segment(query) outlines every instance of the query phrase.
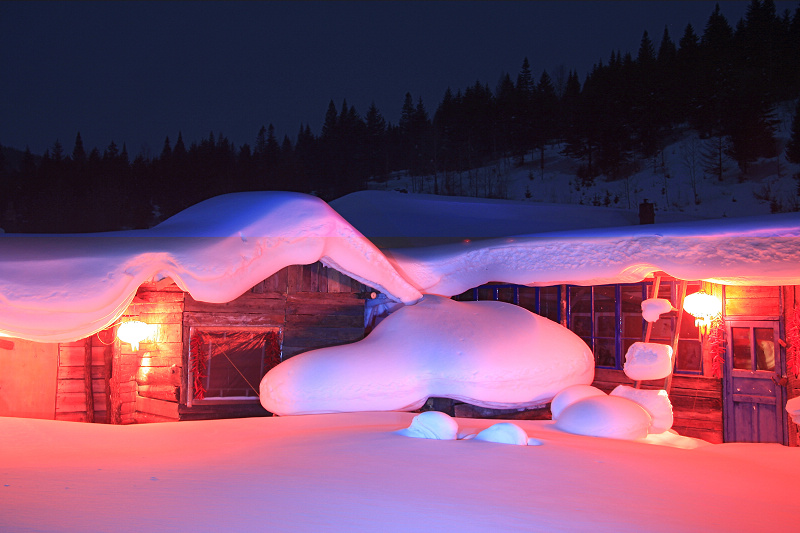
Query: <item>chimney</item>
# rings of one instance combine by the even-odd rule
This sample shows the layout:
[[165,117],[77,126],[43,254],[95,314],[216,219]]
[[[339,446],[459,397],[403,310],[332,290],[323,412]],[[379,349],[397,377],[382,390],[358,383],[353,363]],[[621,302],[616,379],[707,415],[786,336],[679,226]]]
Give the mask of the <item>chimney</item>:
[[639,216],[640,224],[654,224],[655,215],[654,210],[654,204],[651,203],[645,198],[639,206]]

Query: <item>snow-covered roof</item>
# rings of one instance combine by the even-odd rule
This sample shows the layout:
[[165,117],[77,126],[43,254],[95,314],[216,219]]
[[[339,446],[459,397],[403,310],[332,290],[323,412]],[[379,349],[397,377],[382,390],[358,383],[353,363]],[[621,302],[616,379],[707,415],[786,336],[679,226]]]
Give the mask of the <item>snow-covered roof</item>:
[[[0,333],[32,340],[53,342],[79,339],[107,327],[122,315],[142,282],[169,277],[199,301],[224,302],[234,299],[258,282],[288,265],[320,261],[405,303],[415,303],[423,293],[449,296],[491,280],[539,286],[559,283],[590,284],[638,281],[657,269],[682,279],[701,279],[731,284],[775,285],[800,283],[800,214],[641,226],[632,224],[630,212],[592,207],[517,204],[499,201],[367,192],[331,202],[345,217],[317,198],[285,191],[225,194],[193,206],[152,229],[80,235],[3,235],[0,239]],[[403,238],[429,235],[451,244],[410,248],[379,248],[370,240],[395,234]]]
[[289,265],[319,261],[407,303],[417,301],[422,295],[397,273],[382,253],[324,202],[312,196],[282,192],[231,193],[213,198],[189,208],[151,229],[80,235],[3,235],[0,239],[0,333],[31,340],[57,342],[83,338],[104,328],[120,317],[144,281],[169,277],[197,300],[220,303],[235,299],[257,283]]
[[[466,238],[472,240],[561,231],[627,226],[639,224],[638,211],[579,205],[525,202],[506,200],[402,193],[394,191],[372,191],[355,192],[332,201],[329,205],[380,248],[416,247],[463,242]],[[680,213],[658,213],[658,222],[672,222],[694,220],[698,218]]]

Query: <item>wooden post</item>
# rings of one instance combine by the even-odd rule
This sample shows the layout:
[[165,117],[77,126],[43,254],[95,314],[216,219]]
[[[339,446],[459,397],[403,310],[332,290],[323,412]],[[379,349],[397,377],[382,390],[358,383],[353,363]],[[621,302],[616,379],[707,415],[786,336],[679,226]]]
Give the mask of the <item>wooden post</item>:
[[686,295],[687,285],[687,280],[682,280],[679,285],[678,308],[678,314],[672,341],[673,358],[672,365],[672,371],[665,379],[664,388],[669,395],[671,387],[672,378],[677,361],[677,354],[681,327],[684,313],[683,304]]
[[[649,298],[657,298],[660,290],[661,276],[660,274],[656,274],[653,289],[653,293]],[[651,335],[653,326],[653,322],[648,322],[646,329],[644,342],[649,342]],[[641,387],[641,381],[637,380],[634,384],[635,388],[638,389]]]
[[[114,341],[104,345],[103,351],[104,359],[104,385],[106,401],[106,423],[113,423],[113,415],[112,390],[111,383],[113,367],[113,351]],[[114,332],[113,327],[110,331]]]
[[93,397],[92,374],[92,337],[87,337],[84,341],[84,376],[85,398],[87,418],[87,422],[92,423],[94,422],[94,404]]

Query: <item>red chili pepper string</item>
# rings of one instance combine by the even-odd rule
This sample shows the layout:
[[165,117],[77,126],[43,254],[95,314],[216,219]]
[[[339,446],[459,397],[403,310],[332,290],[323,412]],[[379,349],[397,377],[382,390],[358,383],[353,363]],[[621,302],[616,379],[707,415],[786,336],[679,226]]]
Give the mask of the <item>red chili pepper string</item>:
[[786,331],[787,343],[787,371],[794,374],[795,378],[800,377],[800,308],[796,308],[794,313],[788,316]]
[[267,333],[264,354],[264,369],[267,371],[277,365],[281,361],[280,352],[280,341],[278,333],[279,332],[271,331]]
[[709,351],[712,363],[712,376],[717,378],[722,376],[722,370],[724,362],[725,344],[723,322],[719,315],[712,319],[709,336]]
[[207,351],[201,335],[195,333],[190,342],[190,348],[193,355],[192,360],[191,368],[194,378],[193,382],[194,394],[194,398],[198,400],[204,399],[206,391],[204,381],[207,376]]

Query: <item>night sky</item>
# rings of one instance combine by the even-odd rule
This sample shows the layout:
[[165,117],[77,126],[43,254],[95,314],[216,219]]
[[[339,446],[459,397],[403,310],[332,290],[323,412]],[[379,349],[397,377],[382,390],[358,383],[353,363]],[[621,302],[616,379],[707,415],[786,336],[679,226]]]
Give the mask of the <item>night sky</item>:
[[[553,76],[559,65],[579,71],[581,82],[594,63],[608,60],[612,49],[636,54],[644,29],[658,47],[666,23],[676,44],[689,22],[700,36],[715,4],[695,1],[587,2],[168,2],[1,2],[0,16],[0,144],[41,154],[58,139],[70,154],[79,130],[87,149],[126,143],[129,154],[159,155],[166,135],[174,142],[181,130],[186,144],[221,132],[237,146],[253,142],[260,127],[273,122],[279,142],[286,133],[294,141],[302,122],[318,134],[331,98],[339,109],[344,98],[363,116],[373,100],[388,122],[397,123],[405,92],[421,98],[432,116],[447,87],[463,89],[479,80],[494,89],[504,71],[516,79],[524,57],[528,56],[536,80],[544,68]],[[731,27],[744,16],[748,2],[719,2]],[[778,12],[796,7],[798,2],[776,2]]]

